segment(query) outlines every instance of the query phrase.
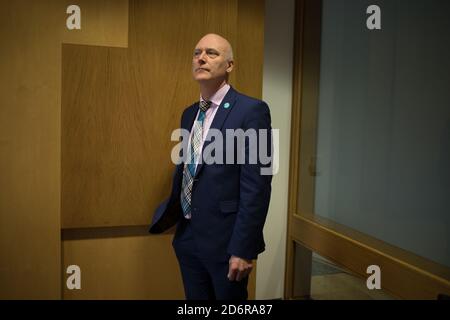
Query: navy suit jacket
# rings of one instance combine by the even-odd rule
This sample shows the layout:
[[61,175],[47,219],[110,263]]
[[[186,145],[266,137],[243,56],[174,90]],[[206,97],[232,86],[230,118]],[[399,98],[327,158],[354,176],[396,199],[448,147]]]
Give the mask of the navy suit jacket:
[[[198,251],[204,257],[220,259],[228,259],[230,255],[248,259],[255,259],[265,248],[263,229],[268,209],[271,193],[271,185],[272,175],[261,175],[260,169],[270,167],[272,163],[262,163],[259,158],[256,164],[249,161],[249,139],[245,143],[245,163],[226,164],[226,154],[231,151],[224,147],[223,164],[217,163],[210,164],[202,162],[198,164],[194,181],[191,201],[192,217],[190,221]],[[222,131],[223,137],[223,143],[226,147],[226,129],[256,129],[268,129],[268,139],[262,139],[268,155],[272,157],[271,126],[271,120],[269,108],[265,102],[241,94],[231,87],[224,98],[216,113],[203,146],[203,151],[211,143],[210,138],[211,129],[215,128]],[[177,223],[180,219],[184,219],[180,203],[181,189],[184,163],[177,165],[173,177],[171,196],[157,207],[150,228],[150,233],[162,233]],[[197,102],[184,110],[181,121],[181,128],[191,130],[199,108]],[[174,239],[175,244],[179,235],[179,224]],[[235,143],[233,152],[237,155],[238,143]]]

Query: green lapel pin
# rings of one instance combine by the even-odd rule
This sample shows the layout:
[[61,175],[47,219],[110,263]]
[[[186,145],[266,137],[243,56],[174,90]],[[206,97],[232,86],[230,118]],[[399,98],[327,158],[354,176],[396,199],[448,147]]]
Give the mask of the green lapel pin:
[[227,109],[231,106],[230,105],[228,102],[224,104],[224,108]]

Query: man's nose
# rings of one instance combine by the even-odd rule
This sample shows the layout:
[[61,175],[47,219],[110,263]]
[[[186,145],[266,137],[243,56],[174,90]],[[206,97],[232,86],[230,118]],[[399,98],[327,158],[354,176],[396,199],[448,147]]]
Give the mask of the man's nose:
[[199,56],[198,58],[198,62],[201,64],[207,63],[206,62],[206,52],[204,51],[202,51]]

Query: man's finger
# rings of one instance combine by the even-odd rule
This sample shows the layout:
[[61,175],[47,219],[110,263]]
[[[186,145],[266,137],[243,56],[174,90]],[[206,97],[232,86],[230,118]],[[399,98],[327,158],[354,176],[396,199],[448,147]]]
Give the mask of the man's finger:
[[230,281],[234,281],[236,277],[237,272],[238,272],[237,268],[234,268],[232,263],[229,267],[228,278]]
[[239,272],[238,272],[236,277],[236,281],[240,281],[249,275],[251,269],[241,269],[243,270],[239,270]]
[[242,277],[242,273],[240,270],[237,274],[236,279],[236,281],[239,281],[237,282],[241,281]]

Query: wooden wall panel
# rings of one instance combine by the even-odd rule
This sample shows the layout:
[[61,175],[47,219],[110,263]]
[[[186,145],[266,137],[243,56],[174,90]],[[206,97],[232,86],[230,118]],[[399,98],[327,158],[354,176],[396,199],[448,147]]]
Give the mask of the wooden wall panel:
[[262,79],[263,75],[264,47],[264,2],[259,0],[240,0],[238,7],[238,30],[236,42],[236,66],[235,73],[236,79],[235,84],[237,89],[249,95],[262,98]]
[[[148,223],[153,204],[149,199],[163,199],[169,192],[170,150],[170,135],[163,136],[166,130],[157,125],[168,121],[170,116],[146,103],[142,103],[145,93],[137,89],[136,70],[128,63],[127,49],[71,45],[63,45],[62,129],[62,227],[83,227],[133,225],[142,225]],[[164,154],[161,149],[169,151]]]
[[[66,9],[69,5],[75,4],[79,6],[81,10],[81,29],[68,30],[66,26],[65,22],[62,18],[60,23],[62,34],[62,39],[63,43],[91,45],[99,46],[120,47],[128,47],[128,0],[78,0],[75,2],[71,0],[65,0],[61,2]],[[66,19],[70,15],[66,13]]]
[[[180,273],[175,255],[169,244],[173,235],[153,237],[148,236],[146,228],[138,227],[129,230],[136,235],[119,234],[131,228],[119,228],[122,230],[95,230],[74,232],[72,239],[69,231],[68,239],[64,239],[63,246],[64,267],[75,264],[81,268],[81,290],[64,289],[63,298],[68,299],[184,299],[184,292]],[[107,234],[110,238],[94,237],[103,231]],[[115,233],[117,237],[111,237]]]
[[[128,33],[128,13],[122,12],[126,20],[120,18],[105,7],[106,1],[84,1],[78,2],[82,7],[82,31],[67,31],[65,23],[68,1],[48,0],[38,1],[24,1],[2,2],[0,6],[0,34],[2,41],[0,51],[0,299],[61,299],[61,224],[60,220],[61,162],[61,44],[63,40],[102,45],[126,45]],[[127,1],[114,1],[117,7],[122,2],[120,12]]]
[[58,12],[60,7],[56,0],[43,3],[36,1],[7,1],[0,4],[0,36],[2,43],[0,47],[0,293],[0,299],[58,299],[60,295],[60,198],[60,66],[60,46],[58,35]]

